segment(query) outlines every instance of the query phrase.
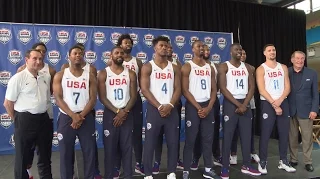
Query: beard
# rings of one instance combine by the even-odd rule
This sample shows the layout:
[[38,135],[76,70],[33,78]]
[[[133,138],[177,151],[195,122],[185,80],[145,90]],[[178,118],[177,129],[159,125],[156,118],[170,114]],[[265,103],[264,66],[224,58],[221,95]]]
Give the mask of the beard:
[[211,55],[207,56],[203,55],[203,59],[205,60],[209,60],[210,56]]
[[127,48],[125,50],[124,48],[124,52],[127,54],[130,54],[132,50],[132,48]]
[[113,59],[113,63],[119,66],[122,66],[124,59],[123,58],[119,58],[114,60]]

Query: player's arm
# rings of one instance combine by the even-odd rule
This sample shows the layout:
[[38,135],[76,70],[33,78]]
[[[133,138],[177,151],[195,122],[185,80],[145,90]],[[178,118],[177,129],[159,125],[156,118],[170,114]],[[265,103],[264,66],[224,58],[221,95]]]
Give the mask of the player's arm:
[[141,77],[141,71],[143,64],[141,60],[140,59],[136,59],[139,70],[138,75],[138,83],[140,84],[137,84],[137,87],[139,85],[139,87],[141,87],[140,79]]
[[238,107],[240,107],[242,104],[233,97],[233,96],[227,88],[227,83],[226,74],[228,70],[228,67],[226,63],[222,63],[224,64],[220,64],[218,69],[219,81],[219,85],[220,91],[224,96],[227,99],[231,102]]
[[97,95],[97,84],[96,75],[95,77],[94,73],[90,73],[89,86],[89,100],[88,102],[80,114],[81,114],[82,117],[85,117],[88,113],[92,113],[91,112],[94,107],[96,103]]
[[215,72],[213,68],[214,67],[209,66],[211,67],[211,89],[210,100],[208,106],[211,110],[212,108],[213,107],[216,100],[217,92],[216,83],[215,76]]
[[62,65],[61,68],[62,73],[66,67],[67,69],[69,67],[69,63],[66,63]]
[[182,79],[182,93],[187,100],[198,110],[202,109],[202,108],[199,103],[195,100],[194,96],[190,93],[189,88],[189,76],[191,71],[191,67],[189,63],[187,63],[183,65],[181,69]]
[[21,88],[21,86],[19,82],[18,81],[18,76],[15,75],[10,79],[8,83],[5,97],[4,104],[3,104],[7,112],[11,118],[13,121],[14,119],[14,104],[18,98]]
[[289,94],[291,90],[290,85],[290,81],[288,71],[288,69],[286,65],[282,65],[282,69],[284,70],[284,89],[283,93],[279,99],[281,100],[281,102],[285,99],[286,99]]
[[150,104],[157,108],[162,104],[159,103],[151,92],[150,89],[150,76],[152,71],[152,67],[150,63],[148,62],[142,66],[141,73],[141,80],[140,78],[141,90],[142,94],[143,94]]
[[52,88],[53,84],[53,80],[56,73],[56,70],[53,68],[49,66],[49,72],[51,77],[50,88],[50,92],[52,95],[53,91],[53,86]]
[[57,75],[54,76],[53,85],[53,93],[55,97],[57,106],[61,109],[69,116],[72,118],[72,117],[76,114],[72,112],[66,103],[63,99],[63,93],[62,84],[61,84],[64,71],[61,71],[55,74]]
[[20,72],[26,68],[26,64],[24,64],[17,69],[17,73]]
[[178,104],[176,103],[180,100],[181,94],[181,72],[177,65],[172,64],[174,72],[174,89],[172,97],[170,103],[173,105]]
[[264,78],[265,72],[263,67],[261,66],[259,66],[256,71],[256,82],[258,87],[259,93],[262,96],[271,104],[275,103],[274,102],[274,100],[268,92],[266,91],[265,86],[265,82]]
[[246,64],[245,65],[247,69],[249,74],[248,77],[248,92],[245,99],[243,103],[244,107],[245,105],[246,107],[252,98],[254,94],[255,88],[254,76],[253,75],[254,71],[253,73],[251,66],[250,68],[250,65]]
[[105,85],[106,81],[107,73],[105,69],[101,70],[100,69],[98,76],[98,94],[100,102],[106,107],[113,112],[117,114],[118,110],[119,109],[114,106],[113,106],[111,102],[107,99],[106,84]]
[[97,77],[97,71],[96,67],[95,67],[92,65],[90,65],[90,72],[95,76],[93,77]]
[[129,112],[133,107],[136,101],[137,97],[137,79],[136,75],[134,71],[129,70],[130,84],[130,98],[125,108],[123,109],[127,112]]
[[181,62],[177,59],[176,58],[177,65],[180,70],[182,67],[182,66]]

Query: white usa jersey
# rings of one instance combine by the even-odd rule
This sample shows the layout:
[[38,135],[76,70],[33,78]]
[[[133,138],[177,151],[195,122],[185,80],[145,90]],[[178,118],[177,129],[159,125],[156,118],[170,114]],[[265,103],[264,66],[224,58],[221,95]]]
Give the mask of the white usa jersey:
[[209,64],[207,63],[203,66],[201,67],[197,65],[192,61],[189,61],[190,67],[191,65],[191,70],[189,76],[189,91],[194,97],[197,102],[205,102],[209,100],[210,99],[211,91],[211,68]]
[[217,84],[217,75],[218,73],[215,63],[211,62],[210,63],[213,68],[215,73],[215,78]]
[[86,64],[82,69],[85,71],[90,72],[90,65],[91,64],[87,63]]
[[51,94],[50,90],[51,84],[51,77],[48,64],[46,63],[45,62],[44,66],[38,73],[40,76],[44,76],[48,87],[48,98],[49,96],[48,103],[48,108],[47,112],[50,119],[53,119],[54,118],[53,113],[53,107],[51,101]]
[[[283,93],[284,89],[284,71],[280,63],[277,63],[277,65],[274,69],[269,67],[264,63],[262,65],[263,69],[264,67],[265,75],[264,73],[265,88],[266,90],[274,100],[280,98]],[[260,96],[261,101],[262,100],[267,100],[262,96]]]
[[124,71],[118,75],[113,72],[110,68],[111,67],[107,67],[106,70],[107,75],[106,82],[105,81],[106,85],[107,98],[111,103],[114,106],[119,109],[124,108],[127,104],[130,99],[130,81],[129,70],[126,68],[124,68]]
[[[69,68],[65,68],[63,76],[62,81],[63,99],[66,103],[70,109],[70,110],[74,112],[74,113],[82,111],[89,101],[89,82],[90,74],[89,72],[84,70],[81,76],[77,77],[76,77],[71,73]],[[66,114],[62,109],[59,110],[63,113]]]
[[249,84],[248,82],[249,74],[247,69],[245,65],[245,63],[241,62],[240,66],[238,68],[234,66],[228,61],[226,63],[228,67],[228,72],[226,73],[227,87],[227,88],[231,94],[232,94],[235,99],[245,99],[246,96],[248,92],[248,88]]
[[138,92],[140,90],[139,85],[139,81],[138,77],[139,71],[139,67],[137,63],[136,57],[132,57],[132,59],[131,60],[127,62],[128,61],[123,61],[123,67],[125,67],[135,72],[137,77],[137,90]]
[[174,72],[173,67],[171,62],[169,60],[167,66],[163,69],[162,69],[155,64],[153,60],[151,60],[150,63],[152,67],[152,71],[150,77],[150,90],[156,99],[160,104],[169,104],[171,100],[173,94],[174,88]]

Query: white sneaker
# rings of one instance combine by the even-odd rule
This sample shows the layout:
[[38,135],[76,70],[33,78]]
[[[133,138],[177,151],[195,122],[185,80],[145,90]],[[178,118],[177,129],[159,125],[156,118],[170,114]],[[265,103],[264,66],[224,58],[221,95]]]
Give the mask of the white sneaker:
[[233,155],[231,156],[230,157],[230,164],[232,165],[236,165],[237,163],[237,155]]
[[267,175],[267,170],[266,165],[267,167],[267,162],[263,162],[265,163],[258,163],[258,169],[260,172],[260,173],[265,175],[266,173]]
[[153,177],[151,176],[145,176],[144,179],[153,179]]
[[260,162],[260,159],[258,155],[256,154],[251,154],[251,158],[258,163]]
[[288,162],[283,162],[281,159],[279,162],[279,166],[278,167],[279,169],[283,169],[288,172],[296,172],[296,169],[291,166]]
[[174,173],[169,173],[171,174],[167,175],[167,179],[176,179],[176,174]]

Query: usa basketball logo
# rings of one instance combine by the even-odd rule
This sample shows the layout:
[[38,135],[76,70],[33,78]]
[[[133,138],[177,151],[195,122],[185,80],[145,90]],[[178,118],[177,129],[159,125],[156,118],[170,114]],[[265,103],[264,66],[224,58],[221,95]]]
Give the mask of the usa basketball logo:
[[194,36],[190,37],[190,39],[189,43],[192,47],[192,45],[195,41],[199,40],[199,37],[195,36]]
[[171,39],[169,35],[163,34],[164,35],[160,35],[169,39],[169,43],[171,43]]
[[55,50],[52,50],[47,53],[47,58],[50,63],[55,66],[61,59],[60,52]]
[[213,38],[209,37],[205,37],[204,40],[204,44],[206,44],[210,49],[212,47],[213,43]]
[[62,31],[58,31],[57,34],[57,38],[58,42],[62,45],[64,45],[70,40],[70,36],[68,31],[60,30]]
[[7,129],[12,125],[13,121],[9,115],[10,114],[5,113],[3,114],[1,114],[0,117],[1,126],[6,129]]
[[8,53],[8,59],[13,65],[17,65],[22,60],[22,56],[21,51],[19,51],[15,49],[14,50],[10,50]]
[[179,35],[175,37],[175,43],[177,46],[177,47],[181,49],[185,44],[185,37],[180,35]]
[[7,86],[9,79],[10,81],[11,76],[11,72],[7,71],[0,71],[0,83],[5,87]]
[[50,31],[46,30],[42,30],[38,32],[38,39],[39,41],[45,43],[43,44],[47,44],[51,39],[51,36]]
[[103,122],[103,117],[104,111],[101,109],[97,110],[96,111],[95,118],[98,124],[102,124]]
[[218,64],[221,62],[221,59],[219,54],[213,54],[211,60],[213,63]]
[[87,33],[83,31],[78,31],[80,32],[76,32],[75,39],[76,42],[78,43],[85,44],[87,41],[88,40]]
[[86,53],[85,51],[85,55],[84,58],[87,63],[92,64],[97,60],[96,52],[92,51],[87,51]]
[[94,32],[93,36],[93,40],[96,45],[100,46],[106,41],[105,34],[102,32]]
[[59,144],[58,133],[55,131],[53,134],[52,144],[54,147],[58,147]]
[[134,33],[130,33],[130,37],[133,41],[133,46],[136,46],[138,44],[139,40],[138,35]]
[[115,32],[111,34],[110,39],[110,41],[114,44],[112,45],[116,45],[118,42],[118,40],[121,35],[121,33]]
[[14,147],[15,147],[14,134],[12,134],[9,140],[9,144],[10,144]]
[[23,29],[19,31],[17,37],[19,39],[21,43],[25,45],[30,42],[31,38],[32,40],[32,35],[31,31],[26,29]]
[[226,47],[227,43],[226,39],[221,37],[217,39],[217,43],[218,47],[222,50]]
[[136,56],[136,58],[141,60],[143,64],[147,62],[147,54],[143,52],[138,52]]
[[3,28],[1,29],[0,30],[0,41],[2,44],[6,44],[7,43],[12,39],[12,35],[10,30]]
[[111,52],[109,51],[105,51],[102,53],[102,57],[101,58],[104,63],[107,64],[111,57]]
[[179,57],[177,53],[172,53],[172,57],[176,59],[177,60],[179,60]]
[[50,98],[51,104],[54,106],[56,106],[56,100],[53,94],[52,96],[51,94]]
[[185,53],[183,59],[183,60],[185,63],[191,60],[192,60],[193,56],[193,55],[189,53]]
[[152,40],[154,39],[154,35],[150,34],[146,34],[145,36],[144,34],[144,40],[143,40],[146,46],[150,48],[152,45]]

